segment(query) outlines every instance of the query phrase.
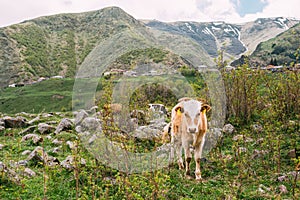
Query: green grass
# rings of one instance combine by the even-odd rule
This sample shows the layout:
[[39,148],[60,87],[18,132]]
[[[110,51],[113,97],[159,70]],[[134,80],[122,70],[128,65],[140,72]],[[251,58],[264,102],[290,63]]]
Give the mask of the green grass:
[[10,88],[3,89],[0,93],[0,112],[5,113],[11,113],[26,112],[33,113],[46,112],[69,111],[71,110],[72,102],[72,94],[74,82],[74,79],[53,79],[30,85],[22,87]]

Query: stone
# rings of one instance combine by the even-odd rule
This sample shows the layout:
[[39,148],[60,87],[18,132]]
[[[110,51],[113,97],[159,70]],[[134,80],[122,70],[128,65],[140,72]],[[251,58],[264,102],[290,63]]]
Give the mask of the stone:
[[43,141],[43,138],[40,136],[36,134],[28,134],[24,136],[23,136],[21,140],[21,142],[22,142],[32,139],[33,143],[36,144]]
[[281,194],[285,194],[289,192],[288,191],[285,185],[282,185],[278,186],[278,188]]
[[[60,165],[66,169],[71,170],[75,168],[74,157],[75,156],[69,155],[66,159],[62,161]],[[86,160],[82,158],[80,158],[80,165],[85,166],[86,164]]]
[[66,143],[70,149],[75,149],[75,144],[71,141],[67,141]]
[[234,126],[231,124],[227,124],[223,127],[222,131],[227,134],[232,134],[235,130]]
[[63,131],[67,130],[71,130],[73,126],[73,124],[71,120],[66,118],[65,118],[63,119],[62,119],[56,128],[55,132],[53,133],[57,134]]
[[38,116],[28,122],[29,125],[31,125],[39,121],[40,121],[40,116]]
[[76,126],[77,125],[80,124],[83,120],[84,119],[89,116],[87,112],[84,110],[81,110],[74,112],[75,118],[74,122]]
[[21,116],[14,117],[6,116],[3,119],[3,120],[5,124],[5,128],[25,128],[27,126],[27,122],[26,118],[25,118]]
[[27,133],[33,133],[35,129],[37,126],[35,125],[31,126],[30,126],[19,133],[19,135],[23,135]]
[[52,126],[48,124],[44,123],[40,123],[39,125],[38,123],[38,131],[42,134],[47,134],[56,129],[55,128],[55,127]]
[[29,168],[25,168],[24,171],[24,175],[28,177],[32,177],[36,176],[36,173],[32,170]]
[[54,139],[52,142],[52,144],[59,145],[60,145],[64,142],[57,139]]
[[0,132],[4,131],[5,129],[5,127],[4,126],[0,126]]
[[259,133],[263,131],[263,129],[262,125],[258,124],[253,124],[251,127],[251,128],[254,132]]
[[282,182],[287,181],[288,180],[288,176],[284,175],[277,177],[277,181]]
[[26,160],[28,161],[32,161],[43,162],[44,164],[47,163],[48,157],[49,157],[47,153],[44,151],[43,147],[38,146],[38,147],[35,148],[28,156]]
[[269,153],[269,151],[265,150],[260,150],[254,149],[252,156],[253,159],[262,157],[263,156]]
[[96,118],[92,117],[88,117],[86,118],[82,121],[81,126],[83,130],[96,131],[100,131],[102,130],[100,120]]
[[296,149],[293,149],[288,152],[288,157],[291,158],[296,158]]
[[28,155],[32,152],[30,150],[26,150],[22,152],[21,155]]
[[6,145],[0,144],[0,150],[2,150],[5,146]]
[[21,181],[21,180],[17,173],[12,169],[8,167],[2,162],[0,160],[0,172],[4,173],[8,178],[8,179],[17,184],[20,185]]

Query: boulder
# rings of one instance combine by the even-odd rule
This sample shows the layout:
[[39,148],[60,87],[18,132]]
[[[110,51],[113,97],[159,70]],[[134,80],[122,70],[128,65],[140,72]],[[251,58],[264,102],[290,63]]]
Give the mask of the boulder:
[[24,175],[28,177],[32,177],[36,176],[36,173],[32,170],[29,168],[25,168],[23,174],[24,172]]
[[75,118],[74,122],[76,126],[77,125],[80,124],[83,120],[84,119],[89,116],[87,112],[84,110],[81,110],[74,112]]
[[37,126],[35,125],[31,126],[30,126],[19,133],[19,135],[23,135],[27,133],[31,133],[34,132],[34,131]]
[[54,129],[55,131],[55,127],[52,126],[46,123],[41,123],[39,124],[38,125],[38,131],[42,134],[47,134],[53,131]]
[[21,181],[21,180],[17,173],[12,169],[8,167],[2,162],[0,160],[0,172],[5,174],[8,179],[17,184],[20,185]]
[[27,122],[26,118],[25,118],[21,116],[13,117],[7,116],[6,115],[3,119],[5,126],[5,128],[23,128],[27,126]]
[[82,120],[80,127],[81,126],[83,130],[94,131],[100,131],[102,130],[101,125],[101,123],[99,119],[92,117],[88,117],[84,119],[83,118],[83,122]]
[[[68,156],[67,157],[67,158],[61,162],[61,166],[66,169],[71,170],[75,168],[74,156],[70,155]],[[80,158],[80,165],[85,166],[86,164],[86,160],[82,158]]]
[[222,130],[224,133],[228,134],[232,134],[235,130],[234,126],[231,124],[228,124],[224,125],[224,126]]
[[66,118],[65,118],[61,120],[59,124],[56,128],[55,132],[53,133],[57,134],[65,130],[71,130],[73,126],[73,124],[71,120]]
[[43,141],[43,138],[40,136],[36,134],[28,134],[24,136],[23,136],[21,140],[21,142],[22,142],[32,139],[33,143],[36,144]]

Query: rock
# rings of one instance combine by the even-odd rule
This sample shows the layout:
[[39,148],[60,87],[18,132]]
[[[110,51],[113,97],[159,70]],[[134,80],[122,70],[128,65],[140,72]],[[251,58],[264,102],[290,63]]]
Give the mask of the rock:
[[26,150],[22,152],[21,155],[28,155],[32,152],[30,150]]
[[69,147],[71,149],[75,149],[75,144],[71,141],[67,141],[66,143]]
[[5,126],[5,122],[4,122],[3,118],[0,118],[0,126],[4,126],[3,127]]
[[84,119],[89,116],[87,112],[84,110],[80,110],[76,112],[74,112],[75,118],[75,122],[74,120],[75,125],[76,125],[80,124],[83,120]]
[[267,154],[268,153],[270,152],[266,150],[260,150],[262,151],[255,149],[254,150],[252,155],[252,159],[259,158]]
[[235,130],[234,126],[231,124],[227,124],[223,127],[222,131],[227,134],[232,134]]
[[253,124],[251,127],[251,128],[254,132],[259,133],[263,131],[263,129],[262,125],[258,124]]
[[38,130],[41,134],[45,134],[49,133],[54,130],[55,130],[55,127],[52,126],[48,124],[44,123],[40,123],[39,125],[38,123]]
[[26,160],[28,161],[32,161],[43,162],[44,164],[47,163],[49,155],[48,157],[48,154],[44,151],[43,147],[38,146],[38,147],[35,148],[28,156]]
[[24,136],[23,136],[21,140],[21,142],[22,142],[32,139],[33,143],[36,144],[43,141],[43,138],[40,136],[36,134],[28,134]]
[[293,149],[288,152],[288,157],[291,158],[296,158],[296,149]]
[[8,167],[2,162],[0,160],[0,172],[5,174],[8,178],[8,179],[17,184],[20,185],[21,180],[16,172],[12,169]]
[[238,150],[239,153],[243,153],[247,152],[247,148],[243,147],[239,147]]
[[7,116],[3,118],[4,124],[5,122],[5,128],[23,128],[27,126],[26,120],[27,122],[26,118],[25,118],[21,116],[13,117]]
[[2,150],[3,149],[5,145],[1,144],[0,145],[0,150]]
[[23,135],[27,133],[31,133],[34,132],[34,131],[37,126],[35,125],[31,126],[30,126],[22,131],[22,132],[19,133],[19,135]]
[[94,106],[85,112],[89,113],[87,114],[93,114],[97,112],[98,106]]
[[32,170],[28,168],[25,168],[24,171],[24,175],[29,177],[33,177],[36,176],[36,173]]
[[82,129],[86,131],[86,130],[91,131],[100,131],[102,130],[100,120],[96,118],[92,117],[88,117],[84,119],[83,118],[83,122],[82,120],[80,127],[81,125]]
[[[67,157],[67,158],[61,162],[61,166],[65,168],[66,169],[67,169],[71,170],[75,168],[74,157],[75,156],[70,155],[68,156]],[[80,164],[83,166],[87,165],[86,164],[86,160],[82,158],[80,158]]]
[[28,122],[29,125],[31,125],[35,123],[36,122],[40,121],[40,116],[38,116]]
[[71,130],[73,126],[73,124],[71,120],[66,118],[65,118],[61,120],[59,124],[56,128],[55,132],[53,133],[57,134],[61,132],[62,131],[67,130]]
[[280,185],[278,188],[281,194],[284,194],[288,193],[287,189],[285,185]]
[[17,162],[16,165],[19,166],[25,166],[29,163],[28,162],[27,160],[21,160]]
[[260,144],[263,143],[264,139],[265,138],[259,138],[256,142],[256,144]]
[[0,132],[4,131],[5,129],[5,127],[4,126],[0,126]]
[[61,150],[61,148],[59,147],[55,147],[51,152],[55,154],[59,153]]
[[277,177],[277,181],[281,182],[286,181],[288,180],[288,176],[284,175]]
[[64,142],[57,139],[55,139],[51,142],[56,145],[60,145]]
[[44,118],[49,118],[53,116],[53,113],[43,113],[42,116]]
[[242,141],[249,142],[253,142],[253,139],[249,137],[247,137],[243,135],[235,135],[232,140],[235,141]]

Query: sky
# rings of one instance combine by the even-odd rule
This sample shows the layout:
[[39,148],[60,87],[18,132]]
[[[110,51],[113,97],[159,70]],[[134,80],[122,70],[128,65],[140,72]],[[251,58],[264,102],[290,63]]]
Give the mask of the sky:
[[290,17],[300,19],[300,0],[0,0],[0,27],[6,26],[42,16],[51,15],[61,13],[76,13],[100,9],[105,7],[114,6],[118,6],[137,19],[154,19],[165,22],[182,21],[194,21],[198,22],[213,21],[222,21],[234,23],[241,23],[254,20],[258,18],[275,17]]

